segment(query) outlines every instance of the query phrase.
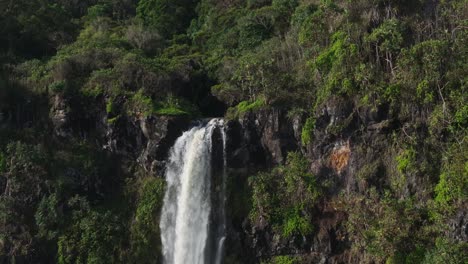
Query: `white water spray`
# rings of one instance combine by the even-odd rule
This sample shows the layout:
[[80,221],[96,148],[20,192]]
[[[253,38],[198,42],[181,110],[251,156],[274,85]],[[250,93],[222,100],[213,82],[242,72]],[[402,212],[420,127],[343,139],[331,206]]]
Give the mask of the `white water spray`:
[[[164,199],[160,225],[164,260],[166,264],[200,264],[221,263],[225,237],[225,215],[224,211],[225,170],[226,165],[225,150],[225,136],[222,119],[213,119],[207,124],[194,127],[179,137],[171,150],[166,171],[167,188]],[[216,194],[212,194],[212,142],[213,132],[218,128],[220,129],[223,143],[223,165],[221,190]],[[220,208],[212,208],[213,195],[218,195],[219,204]],[[208,241],[213,241],[216,245],[210,246]],[[218,225],[214,229],[212,225]]]

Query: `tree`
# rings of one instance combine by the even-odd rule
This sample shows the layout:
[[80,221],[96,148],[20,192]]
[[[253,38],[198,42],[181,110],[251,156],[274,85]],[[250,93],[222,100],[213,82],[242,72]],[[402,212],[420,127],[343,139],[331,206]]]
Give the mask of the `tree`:
[[187,28],[195,14],[194,12],[194,8],[197,3],[197,0],[177,0],[173,1],[167,0],[142,0],[138,2],[137,11],[137,17],[143,20],[147,26],[152,27],[158,31],[162,35],[168,38],[175,34],[183,33],[183,31]]

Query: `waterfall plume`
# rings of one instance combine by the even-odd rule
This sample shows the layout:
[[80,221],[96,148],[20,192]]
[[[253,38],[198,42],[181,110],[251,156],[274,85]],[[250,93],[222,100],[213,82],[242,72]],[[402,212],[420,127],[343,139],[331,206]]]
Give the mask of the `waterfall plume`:
[[[167,185],[160,223],[164,262],[168,264],[202,264],[221,263],[225,237],[225,215],[224,210],[226,166],[224,123],[222,119],[212,119],[208,123],[195,126],[178,138],[171,150],[165,173]],[[212,166],[213,158],[213,139],[215,131],[219,131],[221,136],[223,152],[222,167],[220,172],[214,171]],[[220,183],[213,189],[212,177],[221,177]],[[213,208],[213,203],[215,203],[218,208]]]

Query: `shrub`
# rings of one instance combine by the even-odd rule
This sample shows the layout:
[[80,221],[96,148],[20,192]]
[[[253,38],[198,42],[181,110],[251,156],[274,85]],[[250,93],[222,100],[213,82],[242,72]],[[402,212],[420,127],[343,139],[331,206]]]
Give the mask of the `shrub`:
[[106,105],[106,110],[107,114],[110,114],[114,112],[115,110],[115,106],[113,101],[111,100],[109,100]]
[[74,263],[79,264],[83,263],[96,264],[115,263],[119,262],[119,248],[123,242],[122,237],[123,228],[121,219],[110,211],[103,210],[103,211],[92,209],[87,201],[81,197],[75,196],[67,203],[74,211],[69,228],[64,234],[59,237],[58,242],[58,264]]
[[305,123],[302,129],[301,138],[302,144],[305,146],[310,144],[312,140],[313,135],[313,131],[315,128],[315,119],[312,117],[308,117],[310,118],[307,118]]
[[256,11],[250,11],[246,16],[242,17],[238,20],[239,38],[239,48],[242,50],[247,50],[252,49],[259,45],[263,41],[267,39],[271,36],[273,28],[272,19],[272,15],[271,13]]
[[281,232],[283,237],[291,237],[296,234],[300,234],[305,235],[310,234],[313,230],[312,226],[309,219],[300,212],[301,208],[297,207],[287,212],[283,215],[284,219],[283,220],[283,224]]
[[459,147],[456,143],[449,150],[448,154],[444,158],[443,169],[438,183],[435,188],[435,200],[439,208],[442,212],[447,211],[449,212],[453,210],[453,206],[457,205],[468,198],[468,149],[465,145],[468,143],[464,143],[464,146]]
[[159,253],[161,248],[159,236],[159,215],[162,207],[165,187],[165,181],[161,178],[144,178],[139,186],[139,191],[136,211],[133,223],[131,226],[131,245],[132,257],[140,263],[148,263],[152,260],[159,258]]
[[396,157],[397,164],[397,168],[400,173],[407,173],[410,169],[414,168],[414,164],[416,157],[416,152],[411,148],[404,150]]
[[464,105],[457,110],[454,115],[454,119],[452,123],[451,124],[451,130],[454,131],[459,131],[457,130],[463,131],[463,130],[468,128],[468,105]]
[[146,25],[159,31],[163,35],[168,38],[171,38],[174,34],[181,33],[187,28],[194,15],[194,8],[197,2],[192,0],[175,0],[170,2],[163,0],[143,0],[138,2],[137,8],[136,10],[138,18],[145,22]]
[[320,89],[317,89],[315,107],[317,107],[333,94],[336,93],[344,95],[350,95],[357,89],[354,78],[355,64],[357,64],[358,54],[358,50],[357,45],[353,44],[349,36],[344,31],[336,31],[332,37],[332,44],[318,55],[312,65],[312,68],[318,72],[319,76],[316,81],[321,85]]
[[125,36],[131,45],[135,48],[140,49],[150,55],[155,54],[162,48],[164,43],[162,38],[159,33],[155,30],[150,29],[139,23],[136,24],[131,24],[127,29]]
[[393,197],[389,192],[385,192],[382,198],[373,187],[364,196],[345,197],[342,202],[345,204],[345,210],[348,214],[348,219],[345,225],[348,232],[350,240],[354,241],[353,246],[353,251],[369,254],[374,261],[379,262],[392,258],[397,254],[403,254],[407,255],[416,249],[423,241],[418,241],[422,237],[413,236],[414,232],[418,232],[422,218],[424,214],[424,210],[417,208],[411,199],[399,200]]
[[403,27],[400,22],[396,19],[388,19],[383,22],[380,26],[373,30],[371,34],[366,38],[366,40],[373,43],[379,47],[382,52],[395,52],[400,50],[404,41],[402,31],[403,31]]
[[133,95],[131,99],[127,105],[127,109],[129,110],[131,114],[135,114],[138,116],[148,116],[155,113],[155,105],[153,101],[150,97],[145,95],[142,89],[141,89]]
[[249,179],[249,183],[252,190],[252,210],[250,214],[250,218],[253,222],[263,219],[269,223],[284,237],[291,237],[297,235],[307,236],[314,230],[311,224],[311,211],[321,194],[321,191],[315,178],[309,171],[307,159],[297,152],[292,152],[288,154],[286,165],[275,168],[270,172],[257,174]]
[[258,99],[253,102],[245,101],[240,102],[237,106],[228,109],[226,116],[229,119],[234,119],[242,117],[245,113],[250,112],[254,112],[259,110],[265,107],[266,106],[265,101],[264,99]]
[[62,224],[62,216],[59,211],[59,202],[56,193],[48,196],[43,197],[39,204],[35,214],[35,218],[36,224],[38,228],[38,237],[44,238],[48,240],[52,240],[56,239],[59,233],[59,225]]
[[295,264],[300,263],[299,259],[298,257],[290,256],[275,256],[269,261],[265,264]]
[[49,85],[49,89],[54,93],[57,93],[64,92],[66,87],[66,81],[57,81]]
[[161,115],[185,115],[194,117],[199,115],[200,114],[198,108],[194,105],[187,101],[186,100],[170,96],[168,96],[165,101],[160,102],[156,104],[156,108],[155,113]]
[[428,264],[448,263],[453,264],[463,264],[467,263],[468,259],[468,244],[463,242],[453,242],[444,238],[436,238],[436,244],[435,248],[428,252],[425,256],[423,263]]
[[399,84],[406,88],[401,90],[404,97],[412,102],[417,102],[422,105],[427,105],[435,101],[439,97],[436,92],[439,87],[443,86],[444,81],[443,77],[446,70],[445,66],[447,62],[449,45],[445,41],[437,40],[430,40],[419,43],[408,49],[404,49],[399,56],[397,78]]
[[6,165],[6,157],[4,153],[0,152],[0,173],[5,172],[7,168]]

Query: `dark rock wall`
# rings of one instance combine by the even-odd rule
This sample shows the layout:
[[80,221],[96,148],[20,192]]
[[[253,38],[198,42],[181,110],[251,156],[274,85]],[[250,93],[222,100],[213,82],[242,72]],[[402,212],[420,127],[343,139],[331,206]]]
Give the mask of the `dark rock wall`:
[[[343,225],[347,217],[346,212],[333,202],[340,195],[346,196],[355,193],[363,193],[371,187],[375,187],[379,191],[389,187],[395,174],[395,158],[397,154],[389,143],[393,133],[407,128],[394,113],[389,112],[389,107],[385,105],[369,107],[356,106],[352,100],[333,97],[317,108],[315,126],[310,144],[304,145],[301,140],[302,129],[306,120],[302,115],[290,116],[287,111],[276,108],[269,108],[255,112],[248,112],[237,120],[229,120],[226,125],[227,141],[226,145],[228,181],[226,213],[227,219],[226,263],[257,263],[272,256],[281,255],[299,255],[307,263],[360,263],[360,256],[350,252],[350,242]],[[123,117],[112,123],[107,122],[107,115],[105,111],[94,111],[93,118],[87,117],[88,126],[80,126],[80,117],[72,110],[64,99],[57,97],[52,98],[50,115],[57,137],[68,137],[74,135],[89,137],[94,134],[102,148],[118,155],[130,165],[137,164],[153,175],[162,177],[166,158],[170,148],[178,137],[192,125],[190,118],[182,117],[149,116],[145,117]],[[280,238],[268,223],[250,223],[249,218],[249,207],[248,200],[240,200],[240,197],[248,195],[248,178],[259,171],[264,171],[285,163],[287,154],[292,151],[301,151],[310,161],[310,170],[327,189],[316,208],[313,234],[307,237],[296,237],[286,240]],[[431,180],[421,175],[412,175],[406,179],[399,194],[403,197],[413,196],[424,199],[428,194],[424,192]],[[467,214],[461,210],[451,222],[451,238],[467,241]],[[221,150],[217,146],[216,157],[218,165]],[[215,133],[216,137],[214,141],[221,145],[219,133]],[[219,166],[215,168],[219,173]]]
[[[316,114],[316,125],[311,143],[304,146],[301,141],[301,131],[305,121],[301,116],[288,116],[286,111],[275,109],[264,110],[254,113],[248,113],[238,120],[230,121],[227,126],[228,136],[228,168],[231,181],[238,182],[230,192],[242,192],[241,188],[246,188],[248,177],[261,170],[266,170],[284,162],[289,151],[301,151],[309,160],[311,164],[310,169],[320,182],[327,185],[327,191],[316,208],[314,223],[315,231],[311,237],[297,237],[287,241],[282,240],[267,223],[251,224],[246,214],[244,219],[230,217],[229,221],[228,254],[239,255],[243,263],[259,263],[261,259],[279,255],[299,255],[307,263],[360,263],[359,256],[350,253],[350,244],[343,224],[347,217],[346,213],[332,202],[339,196],[357,193],[363,193],[371,187],[382,190],[390,185],[390,176],[394,174],[395,166],[394,162],[396,154],[388,144],[394,131],[400,127],[385,105],[374,108],[356,107],[352,101],[336,98],[332,98],[321,106]],[[402,190],[401,195],[406,197],[410,195],[423,196],[424,184],[428,184],[427,179],[415,176],[408,179]],[[462,213],[453,223],[453,229],[461,228],[464,217]],[[236,203],[232,199],[228,199],[232,203]]]

